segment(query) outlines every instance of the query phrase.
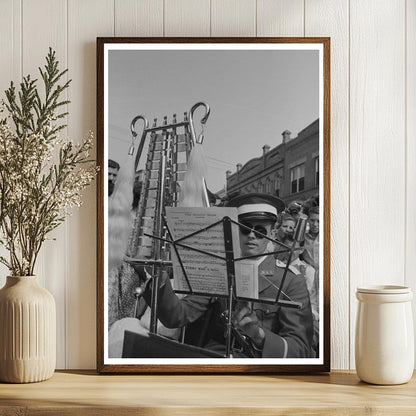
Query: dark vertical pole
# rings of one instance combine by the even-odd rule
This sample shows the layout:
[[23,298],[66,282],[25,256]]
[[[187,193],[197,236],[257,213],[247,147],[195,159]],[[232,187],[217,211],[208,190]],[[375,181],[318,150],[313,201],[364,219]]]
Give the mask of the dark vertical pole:
[[229,292],[228,303],[228,312],[226,334],[226,357],[229,358],[231,354],[232,321],[233,298],[234,294],[235,267],[234,262],[234,256],[232,236],[232,223],[229,217],[224,217],[223,221],[224,237],[225,252],[227,273],[228,279],[228,288]]
[[[152,300],[150,332],[157,334],[157,310],[158,296],[159,280],[163,271],[161,264],[161,241],[155,239],[155,247],[154,258],[157,263],[153,265],[152,295]],[[162,216],[164,203],[165,183],[165,172],[166,158],[164,150],[162,150],[160,167],[159,172],[159,183],[157,207],[155,215],[156,220],[155,235],[161,238],[163,233]]]

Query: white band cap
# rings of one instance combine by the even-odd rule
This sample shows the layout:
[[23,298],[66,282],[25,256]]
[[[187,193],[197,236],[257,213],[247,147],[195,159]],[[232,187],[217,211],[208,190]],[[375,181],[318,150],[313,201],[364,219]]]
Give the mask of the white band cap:
[[247,205],[242,205],[238,207],[238,215],[257,212],[266,212],[274,215],[277,216],[277,210],[274,206],[267,204],[245,204]]

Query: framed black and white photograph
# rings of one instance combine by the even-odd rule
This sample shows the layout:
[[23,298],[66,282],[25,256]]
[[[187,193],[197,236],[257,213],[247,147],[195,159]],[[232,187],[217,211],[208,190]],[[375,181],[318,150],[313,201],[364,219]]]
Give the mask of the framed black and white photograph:
[[194,373],[262,373],[330,371],[329,281],[330,277],[330,109],[329,38],[97,38],[97,160],[101,167],[98,179],[97,302],[97,360],[99,372]]

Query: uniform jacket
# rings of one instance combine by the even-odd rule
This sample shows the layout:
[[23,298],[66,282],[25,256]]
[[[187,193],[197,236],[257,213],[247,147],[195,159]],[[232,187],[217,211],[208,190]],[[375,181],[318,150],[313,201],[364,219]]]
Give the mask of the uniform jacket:
[[[308,291],[304,279],[300,276],[288,271],[282,290],[281,300],[291,300],[303,304],[300,309],[259,302],[254,302],[253,306],[265,334],[265,342],[262,351],[258,353],[258,357],[269,358],[309,358],[313,356],[312,348],[313,328],[313,322]],[[182,327],[195,321],[206,313],[213,301],[213,298],[193,295],[188,295],[180,299],[174,292],[168,278],[164,276],[161,280],[158,296],[158,319],[166,326],[170,328]],[[273,256],[267,256],[259,267],[259,298],[275,299],[283,277],[284,268],[277,267]],[[149,287],[145,296],[146,300],[150,301],[151,296]],[[221,310],[225,309],[226,302],[221,299]],[[214,334],[208,334],[212,346]],[[221,343],[217,336],[215,343]]]

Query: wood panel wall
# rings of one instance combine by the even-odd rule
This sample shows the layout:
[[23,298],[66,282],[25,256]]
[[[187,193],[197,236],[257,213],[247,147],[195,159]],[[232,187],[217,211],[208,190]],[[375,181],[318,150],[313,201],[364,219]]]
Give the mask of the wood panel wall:
[[[72,83],[68,93],[70,114],[65,134],[77,141],[90,130],[95,130],[95,38],[101,36],[331,36],[331,183],[332,189],[331,248],[331,292],[332,369],[354,368],[354,333],[356,310],[355,290],[358,285],[391,282],[416,286],[416,0],[214,0],[0,0],[0,92],[4,91],[11,80],[20,81],[22,74],[36,73],[50,45],[55,49],[63,67],[67,66]],[[95,184],[85,193],[84,204],[53,236],[57,241],[46,242],[38,263],[37,272],[43,284],[54,294],[57,304],[58,340],[58,368],[95,368],[95,252]],[[4,282],[7,271],[0,269],[0,283]]]

